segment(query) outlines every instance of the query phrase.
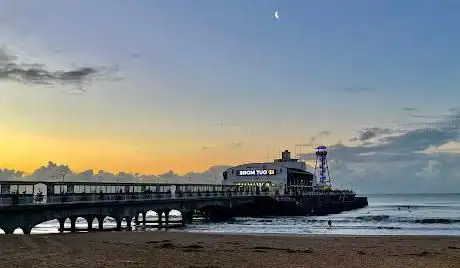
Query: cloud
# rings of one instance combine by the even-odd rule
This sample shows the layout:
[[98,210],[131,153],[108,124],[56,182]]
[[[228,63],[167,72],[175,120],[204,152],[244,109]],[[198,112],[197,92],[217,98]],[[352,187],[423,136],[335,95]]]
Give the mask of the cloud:
[[237,124],[229,123],[221,122],[217,122],[215,123],[209,123],[208,126],[213,127],[232,127],[237,126]]
[[95,79],[100,78],[107,78],[109,74],[118,71],[118,68],[110,68],[102,67],[98,68],[94,67],[78,67],[68,70],[49,70],[46,65],[39,63],[25,63],[16,56],[11,54],[4,48],[0,48],[0,80],[6,80],[29,85],[69,85],[76,86],[78,90],[82,92],[85,91],[85,84],[90,82]]
[[[392,133],[388,135],[381,135],[376,138],[363,141],[358,140],[354,145],[340,143],[329,145],[329,167],[335,187],[353,189],[361,193],[385,193],[458,192],[460,184],[460,143],[459,135],[460,123],[460,112],[454,112],[431,124],[422,127],[418,126],[403,133]],[[50,162],[46,165],[38,168],[31,175],[24,175],[22,171],[0,169],[1,177],[17,177],[30,180],[61,180],[65,171],[65,180],[87,181],[94,182],[101,181],[187,183],[209,183],[220,182],[222,178],[222,172],[230,166],[214,166],[203,172],[190,172],[181,176],[173,171],[158,175],[121,172],[116,173],[88,170],[81,172],[75,172],[68,166]],[[302,155],[302,159],[315,160],[314,150],[309,153]],[[364,130],[372,129],[376,132],[382,133],[383,127],[378,130],[370,128]]]
[[411,112],[416,111],[419,109],[412,107],[403,107],[402,110],[407,112]]
[[[329,146],[329,167],[334,177],[334,182],[338,185],[344,187],[353,187],[362,192],[458,192],[460,184],[460,154],[455,150],[439,150],[435,153],[429,151],[430,148],[439,148],[459,141],[460,117],[460,111],[444,117],[440,120],[431,124],[409,130],[403,133],[395,134],[393,129],[377,128],[364,129],[361,133],[371,133],[362,136],[358,141],[367,140],[357,145],[351,145],[337,144]],[[383,136],[371,143],[368,137],[381,135],[392,131],[392,135]],[[304,154],[303,158],[314,159],[314,153]]]
[[234,146],[234,147],[238,148],[243,146],[243,142],[239,141],[237,141],[233,144]]
[[22,177],[24,173],[25,172],[9,169],[0,169],[0,179],[9,179],[18,177]]
[[410,113],[409,116],[415,118],[429,120],[438,120],[442,119],[442,116],[425,115],[421,114]]
[[210,150],[214,149],[223,148],[225,146],[227,146],[231,148],[239,148],[243,146],[244,144],[244,143],[240,141],[236,141],[233,143],[229,143],[231,144],[217,146],[213,145],[204,145],[200,148],[203,150]]
[[299,148],[308,147],[312,147],[317,146],[316,142],[319,138],[323,137],[330,136],[331,132],[326,130],[318,132],[316,135],[315,135],[311,137],[309,141],[306,143],[300,144],[296,144],[295,147],[301,147]]
[[177,174],[173,171],[169,171],[159,175],[149,174],[131,173],[125,172],[113,173],[102,170],[96,172],[91,169],[86,170],[82,172],[73,172],[70,167],[66,165],[60,165],[50,161],[48,164],[40,167],[30,174],[27,175],[23,172],[15,170],[0,169],[0,179],[4,180],[16,178],[14,179],[41,181],[63,181],[61,180],[70,181],[103,182],[131,182],[176,183],[200,183],[205,184],[220,183],[222,179],[222,172],[231,166],[224,165],[211,167],[207,170],[203,172],[192,172],[182,175]]
[[344,90],[350,93],[366,93],[375,91],[375,89],[370,87],[345,87]]
[[350,141],[366,141],[377,137],[381,135],[388,134],[390,134],[394,132],[392,129],[386,128],[372,127],[374,128],[367,128],[362,130],[358,132],[358,137],[353,137],[355,138],[350,139]]

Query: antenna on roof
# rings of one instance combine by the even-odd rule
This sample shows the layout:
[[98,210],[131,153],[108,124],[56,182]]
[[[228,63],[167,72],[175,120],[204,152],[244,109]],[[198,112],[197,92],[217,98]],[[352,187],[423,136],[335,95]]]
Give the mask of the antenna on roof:
[[304,147],[310,148],[308,149],[311,150],[315,150],[315,147],[319,146],[316,144],[310,143],[312,144],[297,144],[295,145],[296,151],[296,158],[302,161],[313,160],[311,159],[304,159],[303,156],[304,155],[303,152]]

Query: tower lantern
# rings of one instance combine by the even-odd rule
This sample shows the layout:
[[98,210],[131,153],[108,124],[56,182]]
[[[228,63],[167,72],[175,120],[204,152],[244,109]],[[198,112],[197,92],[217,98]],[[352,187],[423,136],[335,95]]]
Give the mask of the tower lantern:
[[328,150],[326,146],[318,146],[316,149],[316,157],[315,170],[315,174],[319,177],[319,181],[318,185],[322,187],[327,186],[331,187],[331,183],[328,166],[327,160],[327,156]]

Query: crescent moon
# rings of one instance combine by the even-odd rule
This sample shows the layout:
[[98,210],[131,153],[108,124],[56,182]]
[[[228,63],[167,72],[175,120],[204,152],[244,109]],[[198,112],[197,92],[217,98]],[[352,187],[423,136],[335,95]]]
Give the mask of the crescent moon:
[[279,19],[279,16],[278,11],[275,11],[274,16],[276,19]]

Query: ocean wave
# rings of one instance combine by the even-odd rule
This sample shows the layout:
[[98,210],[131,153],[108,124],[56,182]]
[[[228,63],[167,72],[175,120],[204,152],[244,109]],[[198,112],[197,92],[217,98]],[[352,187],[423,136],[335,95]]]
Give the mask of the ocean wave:
[[[400,217],[383,214],[384,215],[370,215],[351,217],[340,218],[330,219],[335,223],[363,223],[367,222],[378,223],[399,223],[422,224],[455,224],[460,223],[460,218],[427,218],[405,217]],[[315,223],[326,223],[330,218],[314,218],[304,217],[303,219],[299,218],[287,217],[281,218],[266,219],[250,218],[235,218],[231,220],[226,222],[226,224],[233,225],[246,225],[285,224],[289,224],[292,222]]]
[[[353,218],[347,219],[343,219],[335,220],[333,221],[340,222],[383,222],[404,223],[427,224],[451,224],[460,223],[460,218],[418,218],[402,217],[398,217],[387,215],[368,215],[364,216],[358,216]],[[322,221],[327,221],[326,219]]]
[[460,209],[460,205],[457,203],[450,203],[446,204],[442,204],[424,205],[412,205],[408,204],[388,205],[371,205],[370,207],[375,208],[382,209],[380,208],[394,209],[398,209],[398,208],[402,210],[413,209],[437,209],[454,210],[458,210]]

